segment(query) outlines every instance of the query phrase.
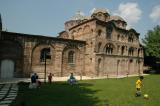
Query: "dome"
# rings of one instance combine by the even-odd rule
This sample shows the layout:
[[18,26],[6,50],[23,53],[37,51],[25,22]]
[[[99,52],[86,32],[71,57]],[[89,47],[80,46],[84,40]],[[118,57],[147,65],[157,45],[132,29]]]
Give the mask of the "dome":
[[71,16],[71,20],[84,20],[86,18],[81,11],[78,11],[72,18]]
[[125,22],[125,21],[122,17],[118,16],[110,16],[110,20],[113,20],[118,21],[119,20]]
[[93,11],[92,14],[95,14],[100,12],[103,13],[107,13],[108,15],[108,11],[106,9],[102,8],[95,8],[91,11]]

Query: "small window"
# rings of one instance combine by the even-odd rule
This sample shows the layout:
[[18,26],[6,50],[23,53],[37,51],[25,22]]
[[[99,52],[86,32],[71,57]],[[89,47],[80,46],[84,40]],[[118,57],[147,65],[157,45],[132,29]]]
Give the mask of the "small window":
[[99,42],[98,45],[98,51],[96,52],[100,52],[101,44],[103,43]]
[[113,30],[112,26],[110,26],[106,28],[107,36],[106,37],[107,39],[111,39],[112,31]]
[[133,34],[130,34],[128,38],[128,42],[133,42],[134,40]]
[[75,54],[74,51],[70,51],[68,54],[68,63],[74,63],[75,61],[74,62],[75,58]]
[[51,52],[50,54],[50,48],[43,48],[40,53],[40,61],[43,62],[46,60],[50,60],[51,58],[51,54],[50,56]]
[[98,36],[101,36],[102,34],[102,30],[98,30]]
[[129,48],[129,50],[128,54],[129,56],[133,56],[134,54],[134,48],[130,47],[132,48]]
[[118,33],[117,38],[118,42],[120,39],[120,35]]
[[125,48],[126,47],[122,46],[121,51],[121,55],[124,55],[124,52]]
[[108,44],[106,48],[106,54],[112,54],[113,52],[113,46],[110,44]]

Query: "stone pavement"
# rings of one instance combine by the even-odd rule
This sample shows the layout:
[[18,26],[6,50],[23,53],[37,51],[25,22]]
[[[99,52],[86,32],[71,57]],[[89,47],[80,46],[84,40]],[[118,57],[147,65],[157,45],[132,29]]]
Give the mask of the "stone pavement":
[[10,103],[12,103],[12,101],[16,98],[18,90],[18,85],[15,83],[7,83],[5,84],[0,84],[0,106],[9,106]]

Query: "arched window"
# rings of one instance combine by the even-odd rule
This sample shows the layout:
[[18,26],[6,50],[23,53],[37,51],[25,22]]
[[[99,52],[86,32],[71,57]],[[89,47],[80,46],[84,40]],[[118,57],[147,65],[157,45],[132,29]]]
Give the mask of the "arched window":
[[122,46],[121,51],[121,55],[124,55],[125,46]]
[[85,33],[90,31],[90,27],[91,26],[87,25],[85,26],[84,27],[84,31]]
[[102,43],[100,41],[98,44],[98,48],[97,52],[100,52],[100,48]]
[[112,54],[113,52],[113,45],[111,44],[107,44],[106,49],[106,54]]
[[68,63],[74,63],[75,61],[75,52],[73,51],[69,51],[68,56]]
[[40,52],[40,61],[43,62],[48,59],[51,59],[51,54],[50,56],[51,52],[50,54],[50,48],[43,48]]
[[142,48],[139,48],[138,51],[138,57],[142,55]]
[[102,30],[98,30],[98,36],[101,36],[102,34]]
[[82,34],[82,28],[79,28],[78,30],[78,34]]
[[128,42],[133,42],[134,39],[133,34],[130,34],[128,38]]
[[120,35],[118,33],[117,38],[118,42],[120,39]]
[[111,25],[110,26],[106,28],[106,33],[107,31],[106,35],[107,34],[106,38],[109,39],[111,39],[112,35],[111,37],[112,31],[113,29]]
[[128,55],[130,56],[133,56],[134,54],[134,48],[132,47],[130,48],[129,49]]
[[101,59],[98,59],[98,67],[100,70],[101,66]]

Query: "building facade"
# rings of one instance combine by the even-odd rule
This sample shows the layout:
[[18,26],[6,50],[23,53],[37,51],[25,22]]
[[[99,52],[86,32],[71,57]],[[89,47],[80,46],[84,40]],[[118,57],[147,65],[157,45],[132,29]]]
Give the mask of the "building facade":
[[140,34],[133,29],[126,29],[127,23],[125,20],[118,16],[111,16],[106,10],[102,9],[97,9],[89,16],[84,16],[79,13],[72,17],[69,21],[65,22],[65,30],[59,33],[58,37],[50,37],[39,35],[32,35],[12,32],[2,31],[2,23],[1,21],[0,44],[0,78],[25,77],[30,76],[31,73],[36,73],[42,78],[44,78],[45,73],[47,74],[51,72],[56,76],[68,76],[71,72],[78,76],[119,76],[123,75],[123,76],[143,73],[143,48],[139,42],[139,38]]

